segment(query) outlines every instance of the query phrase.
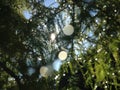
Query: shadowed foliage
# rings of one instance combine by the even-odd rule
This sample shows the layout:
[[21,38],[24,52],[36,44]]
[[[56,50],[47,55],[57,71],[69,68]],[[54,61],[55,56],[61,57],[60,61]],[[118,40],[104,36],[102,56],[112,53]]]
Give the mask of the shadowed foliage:
[[[49,5],[49,7],[45,6],[44,2],[48,0],[1,0],[0,3],[0,90],[61,90],[120,90],[120,29],[120,0],[56,0],[56,2]],[[63,61],[58,61],[63,64],[61,65],[59,70],[57,71],[52,67],[53,63],[59,59],[58,55],[60,51],[67,51],[67,59]],[[69,36],[65,35],[63,31],[64,26],[71,24],[74,28],[74,33]],[[40,73],[40,68],[43,66],[48,66],[49,71],[49,75],[47,77],[43,77]],[[31,17],[29,19],[24,15],[24,11],[28,12]],[[55,40],[51,40],[51,34],[53,33],[56,35]],[[59,5],[57,7],[55,3]]]

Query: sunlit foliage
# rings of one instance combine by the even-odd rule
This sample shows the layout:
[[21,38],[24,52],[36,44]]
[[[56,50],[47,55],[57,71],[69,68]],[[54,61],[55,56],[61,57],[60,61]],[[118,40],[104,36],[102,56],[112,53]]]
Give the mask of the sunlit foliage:
[[[120,0],[57,0],[51,4],[47,5],[48,0],[1,0],[0,3],[0,88],[4,90],[8,89],[21,90],[57,90],[120,90],[120,28]],[[71,26],[67,29],[73,30],[70,33],[69,30],[65,31],[66,30],[65,26]],[[66,55],[58,55],[63,51]],[[23,12],[27,12],[28,16],[24,16],[27,15]],[[45,71],[41,68],[44,67]]]

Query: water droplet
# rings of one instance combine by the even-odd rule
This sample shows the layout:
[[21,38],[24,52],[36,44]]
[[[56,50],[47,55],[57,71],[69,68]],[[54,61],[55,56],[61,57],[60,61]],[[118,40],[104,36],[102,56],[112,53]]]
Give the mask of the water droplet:
[[120,73],[120,70],[117,72]]
[[107,72],[107,76],[108,75],[111,73]]
[[108,83],[108,81],[104,82],[107,83]]
[[74,27],[71,25],[66,25],[63,29],[63,33],[68,36],[72,35],[74,32]]
[[104,25],[106,22],[106,20],[103,20]]
[[115,74],[116,73],[112,73],[113,77]]
[[41,61],[43,59],[40,57],[36,58]]
[[95,58],[96,61],[99,59]]
[[93,79],[95,76],[96,75],[92,75]]
[[105,29],[102,30],[105,31]]
[[95,85],[95,89],[99,86]]
[[66,51],[62,51],[58,54],[58,58],[63,61],[64,60],[66,59],[68,55]]
[[65,74],[62,75],[65,76]]
[[56,34],[54,33],[52,33],[50,37],[52,41],[54,41],[56,37]]
[[106,88],[107,88],[107,86],[103,87]]
[[59,75],[57,75],[56,77],[55,75],[55,80],[58,79]]
[[98,53],[103,49],[101,48],[97,50],[97,54]]
[[106,8],[108,6],[104,5],[103,8]]
[[114,10],[114,12],[117,12],[117,10]]

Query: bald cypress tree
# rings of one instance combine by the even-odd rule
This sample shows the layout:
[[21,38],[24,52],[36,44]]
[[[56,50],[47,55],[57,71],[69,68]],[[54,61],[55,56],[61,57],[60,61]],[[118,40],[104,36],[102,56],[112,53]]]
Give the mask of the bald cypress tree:
[[0,78],[0,86],[2,90],[27,90],[41,90],[39,89],[48,90],[113,90],[111,89],[120,90],[120,77],[119,79],[120,71],[120,25],[120,6],[119,8],[120,1],[118,0],[82,0],[58,0],[53,3],[46,0],[21,0],[23,1],[15,0],[2,0],[0,3]]

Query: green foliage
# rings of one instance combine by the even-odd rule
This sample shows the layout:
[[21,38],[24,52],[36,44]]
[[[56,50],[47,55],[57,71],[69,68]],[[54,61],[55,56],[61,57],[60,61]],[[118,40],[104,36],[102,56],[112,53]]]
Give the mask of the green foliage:
[[[0,86],[2,89],[13,90],[19,90],[28,90],[26,89],[33,90],[41,90],[39,89],[48,90],[54,90],[52,89],[61,90],[111,90],[115,89],[116,90],[120,90],[120,28],[120,9],[119,4],[120,6],[120,0],[88,0],[90,1],[84,0],[63,0],[59,2],[59,6],[57,8],[47,7],[39,0],[2,0],[0,3]],[[64,61],[62,61],[62,65],[59,72],[56,71],[46,78],[40,76],[39,70],[41,66],[46,65],[51,65],[57,58],[58,52],[65,49],[68,53],[68,58]],[[67,16],[71,20],[70,24],[74,26],[74,34],[70,36],[65,36],[61,29],[66,25]],[[31,18],[27,20],[23,15],[23,10],[28,10],[32,14]],[[54,32],[56,35],[56,41],[50,41],[50,34]],[[31,74],[28,73],[31,68],[34,72]],[[12,76],[15,80],[8,81]],[[65,17],[62,15],[66,13]],[[41,60],[39,62],[38,58]]]

